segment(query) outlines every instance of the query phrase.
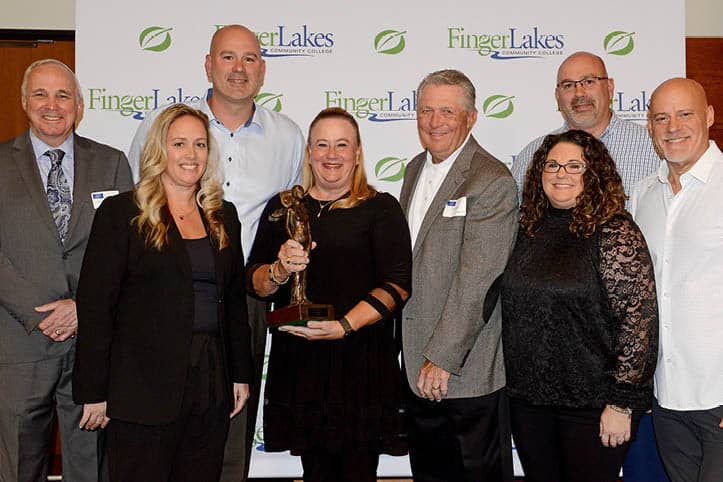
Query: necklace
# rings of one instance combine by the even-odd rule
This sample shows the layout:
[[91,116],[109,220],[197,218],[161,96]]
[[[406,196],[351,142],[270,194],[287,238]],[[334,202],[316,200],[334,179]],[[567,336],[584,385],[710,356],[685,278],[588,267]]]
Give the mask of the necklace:
[[323,203],[319,200],[317,200],[319,207],[320,208],[318,213],[317,214],[317,218],[321,218],[320,217],[324,209],[325,208],[332,203],[336,201],[337,200],[331,200],[324,203]]
[[195,205],[185,212],[181,213],[173,212],[175,211],[171,210],[171,213],[180,220],[183,221],[185,217],[186,216],[191,213],[196,209]]

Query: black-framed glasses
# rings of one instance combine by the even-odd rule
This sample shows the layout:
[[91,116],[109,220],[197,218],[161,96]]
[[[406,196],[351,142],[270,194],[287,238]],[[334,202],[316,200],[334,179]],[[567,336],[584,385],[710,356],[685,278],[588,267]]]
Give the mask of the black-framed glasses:
[[572,161],[565,164],[561,164],[555,161],[546,161],[543,165],[543,171],[549,173],[557,173],[561,168],[565,170],[568,174],[579,174],[583,173],[586,169],[586,165],[582,162]]
[[564,92],[570,92],[575,90],[577,85],[580,84],[583,89],[587,90],[592,88],[597,85],[598,82],[602,80],[608,80],[608,77],[594,76],[588,76],[590,77],[585,77],[579,80],[564,80],[557,83],[557,88]]

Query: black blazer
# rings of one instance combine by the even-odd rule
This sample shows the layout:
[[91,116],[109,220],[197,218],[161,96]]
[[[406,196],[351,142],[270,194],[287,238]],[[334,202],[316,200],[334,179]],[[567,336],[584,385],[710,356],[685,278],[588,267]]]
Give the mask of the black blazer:
[[[77,306],[79,327],[73,376],[73,397],[76,403],[108,402],[107,415],[111,418],[148,425],[165,425],[179,416],[189,360],[194,312],[194,301],[191,265],[183,240],[173,221],[168,232],[169,244],[160,251],[145,246],[145,239],[130,222],[139,212],[133,198],[133,192],[106,199],[96,213],[82,266],[77,297]],[[227,360],[226,376],[230,397],[232,392],[232,382],[247,383],[251,381],[250,331],[247,320],[240,228],[236,210],[231,203],[224,202],[222,212],[225,227],[230,239],[230,246],[220,251],[213,246],[218,290],[218,317],[224,355]]]

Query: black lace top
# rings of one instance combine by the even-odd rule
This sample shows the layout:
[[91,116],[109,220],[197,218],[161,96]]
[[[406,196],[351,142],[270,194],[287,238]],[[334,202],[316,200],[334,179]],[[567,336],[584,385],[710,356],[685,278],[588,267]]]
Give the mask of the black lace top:
[[653,375],[657,359],[658,315],[653,266],[646,243],[638,227],[627,214],[617,216],[586,239],[570,234],[571,211],[550,208],[533,239],[522,228],[502,279],[503,340],[509,394],[539,405],[556,405],[570,407],[600,407],[609,404],[646,410],[651,405]]

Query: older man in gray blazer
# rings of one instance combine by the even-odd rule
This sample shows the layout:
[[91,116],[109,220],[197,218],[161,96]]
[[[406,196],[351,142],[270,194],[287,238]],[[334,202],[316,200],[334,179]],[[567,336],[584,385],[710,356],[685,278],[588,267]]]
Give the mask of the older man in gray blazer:
[[53,416],[57,413],[61,436],[64,480],[76,482],[97,481],[99,476],[98,434],[80,428],[92,428],[95,421],[81,419],[83,408],[72,403],[71,380],[77,324],[74,297],[81,265],[95,210],[104,197],[132,188],[130,168],[122,152],[72,133],[83,109],[82,95],[75,74],[64,64],[52,58],[32,63],[24,74],[21,101],[29,120],[29,131],[0,145],[0,302],[0,482],[36,482],[46,479]]
[[493,283],[503,271],[515,237],[517,222],[517,199],[515,183],[507,168],[479,145],[470,133],[477,117],[474,86],[463,73],[451,69],[428,74],[418,87],[417,119],[419,136],[425,150],[407,165],[400,201],[409,220],[413,249],[413,294],[402,314],[403,359],[408,383],[407,402],[410,421],[409,441],[411,466],[415,481],[486,481],[511,480],[512,474],[510,438],[503,390],[505,379],[500,333],[500,312]]

